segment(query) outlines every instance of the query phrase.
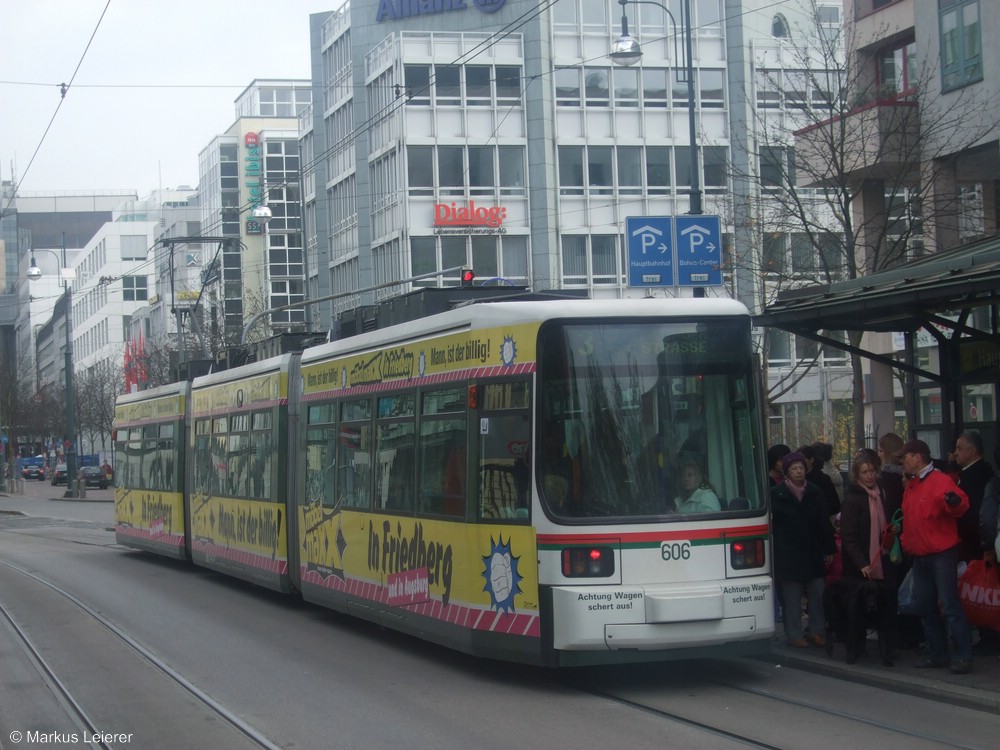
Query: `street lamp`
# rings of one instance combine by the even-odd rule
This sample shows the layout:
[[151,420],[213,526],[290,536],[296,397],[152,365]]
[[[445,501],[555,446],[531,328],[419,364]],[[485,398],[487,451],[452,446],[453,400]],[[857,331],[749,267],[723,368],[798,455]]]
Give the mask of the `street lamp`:
[[[68,267],[66,257],[65,236],[63,238],[61,274],[66,302],[65,345],[65,375],[66,425],[67,437],[64,444],[67,478],[67,486],[64,498],[77,498],[77,491],[75,486],[76,474],[75,468],[76,464],[73,383],[72,322],[72,288],[68,281],[76,276],[74,271]],[[33,248],[31,258],[31,264],[27,272],[28,281],[40,280],[44,272],[37,265]],[[45,249],[59,260],[59,255],[53,250]]]
[[[692,33],[690,0],[683,0],[682,9],[684,20],[683,31],[685,42],[687,97],[690,150],[690,197],[689,214],[702,214],[702,199],[697,160],[697,133],[696,128]],[[642,55],[641,47],[637,39],[629,35],[626,8],[627,4],[650,4],[661,8],[669,17],[675,28],[675,58],[676,56],[676,37],[681,29],[665,4],[654,0],[617,0],[622,7],[622,35],[612,44],[611,59],[617,65],[630,66],[638,63]],[[678,81],[682,80],[678,75]]]

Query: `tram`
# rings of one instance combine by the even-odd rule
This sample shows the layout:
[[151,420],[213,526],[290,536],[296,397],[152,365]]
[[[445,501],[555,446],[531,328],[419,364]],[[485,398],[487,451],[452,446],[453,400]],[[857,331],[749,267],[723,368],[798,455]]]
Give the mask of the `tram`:
[[761,405],[746,307],[725,299],[572,300],[482,301],[171,386],[123,396],[116,409],[116,453],[122,472],[116,488],[116,535],[121,544],[178,558],[475,655],[552,667],[764,652],[775,630]]

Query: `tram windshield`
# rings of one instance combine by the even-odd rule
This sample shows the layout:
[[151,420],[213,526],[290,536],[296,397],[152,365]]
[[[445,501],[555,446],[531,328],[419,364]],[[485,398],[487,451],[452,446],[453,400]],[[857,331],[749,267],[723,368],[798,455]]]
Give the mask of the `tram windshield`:
[[749,322],[742,318],[691,322],[562,322],[542,327],[539,343],[539,434],[536,444],[536,474],[539,491],[550,517],[578,519],[592,517],[631,520],[639,516],[689,518],[696,515],[763,510],[763,469],[756,455],[760,452],[760,416],[750,348]]

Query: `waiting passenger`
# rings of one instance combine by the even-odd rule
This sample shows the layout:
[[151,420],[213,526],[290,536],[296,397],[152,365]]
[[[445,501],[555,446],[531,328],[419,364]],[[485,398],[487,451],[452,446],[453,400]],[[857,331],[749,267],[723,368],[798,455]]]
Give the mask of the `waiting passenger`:
[[677,513],[695,513],[718,512],[722,509],[719,499],[711,485],[706,481],[698,463],[693,460],[685,460],[680,467],[680,493],[674,500],[674,506]]

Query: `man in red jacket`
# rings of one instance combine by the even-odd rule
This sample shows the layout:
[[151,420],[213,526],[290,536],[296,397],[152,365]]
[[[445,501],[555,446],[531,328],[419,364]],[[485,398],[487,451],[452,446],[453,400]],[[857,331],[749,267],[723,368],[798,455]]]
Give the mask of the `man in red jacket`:
[[[911,573],[922,600],[926,602],[926,610],[921,617],[928,646],[928,658],[918,665],[922,667],[949,667],[953,674],[967,674],[971,669],[972,651],[970,626],[965,617],[958,595],[957,574],[960,541],[956,520],[969,510],[968,496],[944,473],[934,468],[927,444],[920,440],[910,440],[899,452],[906,480],[903,498],[903,530],[901,541],[904,550],[912,556],[913,562]],[[954,649],[949,665],[947,636],[950,628]]]

